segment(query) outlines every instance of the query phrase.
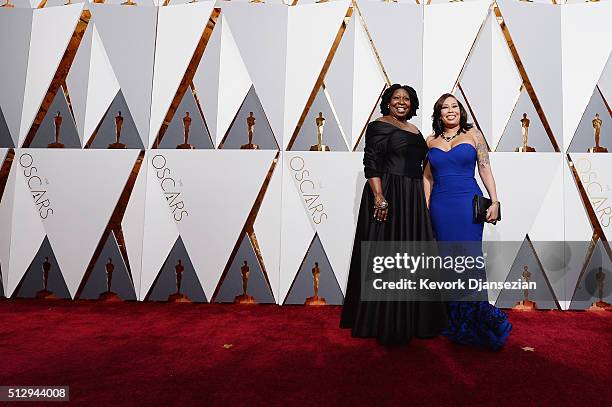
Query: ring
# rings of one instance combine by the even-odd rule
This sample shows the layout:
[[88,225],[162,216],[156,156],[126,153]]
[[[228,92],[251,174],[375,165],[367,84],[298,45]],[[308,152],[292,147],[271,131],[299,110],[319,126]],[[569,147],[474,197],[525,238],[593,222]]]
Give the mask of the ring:
[[385,200],[384,200],[377,205],[375,203],[375,208],[378,209],[384,209],[388,208],[389,205],[387,201]]

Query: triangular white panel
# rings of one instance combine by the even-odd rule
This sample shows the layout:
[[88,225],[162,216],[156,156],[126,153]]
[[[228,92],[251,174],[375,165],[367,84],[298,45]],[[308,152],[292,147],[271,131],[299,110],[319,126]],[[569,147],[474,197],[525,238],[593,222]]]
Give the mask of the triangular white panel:
[[[486,224],[484,234],[484,240],[501,241],[517,241],[521,242],[530,231],[545,199],[559,166],[559,155],[554,153],[511,153],[497,152],[490,154],[491,167],[495,178],[498,197],[502,207],[502,221],[496,225]],[[479,176],[477,179],[486,196],[486,191]],[[516,199],[516,197],[529,197],[524,199]]]
[[202,1],[202,2],[173,5],[159,8],[157,34],[155,45],[155,59],[151,105],[151,112],[149,142],[153,143],[177,91],[181,81],[203,33],[214,5],[214,1]]
[[42,220],[70,293],[74,297],[79,285],[130,174],[139,151],[135,150],[80,150],[28,149],[38,166],[38,174],[46,180],[47,197],[54,212]]
[[90,68],[95,68],[90,65],[92,57],[92,50],[95,24],[88,24],[66,78],[66,84],[70,98],[78,135],[82,145],[84,145],[84,131],[87,108],[87,102],[90,72]]
[[612,26],[609,22],[612,15],[612,3],[601,2],[596,4],[587,3],[567,5],[563,6],[561,14],[562,21],[561,28],[562,32],[563,66],[563,138],[564,152],[568,149],[583,113],[592,95],[592,91],[600,77],[612,50]]
[[[11,233],[11,238],[8,268],[8,278],[3,276],[3,282],[5,286],[5,296],[10,297],[21,280],[39,249],[45,237],[45,232],[41,218],[41,214],[34,203],[31,191],[28,188],[27,181],[23,173],[23,168],[19,163],[21,158],[25,168],[31,168],[30,156],[21,157],[23,153],[30,154],[24,150],[16,149],[14,162],[11,169],[15,174],[9,175],[9,181],[14,184],[7,183],[5,192],[14,191],[12,219],[13,226]],[[36,179],[30,183],[34,187],[38,184]],[[46,212],[42,212],[42,216],[46,216]]]
[[350,259],[361,196],[365,179],[363,175],[363,154],[338,152],[323,153],[319,152],[303,152],[287,155],[286,159],[289,163],[293,157],[297,157],[294,161],[294,167],[303,161],[304,169],[308,170],[308,178],[312,183],[304,181],[301,176],[295,177],[295,173],[290,166],[295,186],[294,193],[302,197],[303,208],[309,217],[314,229],[318,234],[339,284],[344,294],[350,263]]
[[120,89],[119,83],[112,67],[96,26],[94,24],[92,43],[91,60],[89,74],[89,81],[86,113],[83,134],[83,145],[88,141],[102,120],[107,110],[117,95]]
[[521,92],[522,79],[499,24],[493,17],[491,22],[492,48],[492,113],[491,128],[492,134],[487,136],[492,148],[498,144],[508,121]]
[[[468,2],[428,5],[425,9],[423,43],[423,89],[422,110],[430,113],[437,98],[444,93],[448,93],[452,91],[487,14],[491,2],[485,1]],[[426,119],[423,123],[423,132],[428,134],[431,130],[430,121]],[[452,36],[452,47],[448,46],[449,36]],[[452,27],[452,34],[447,30]],[[448,35],[442,35],[445,31]]]
[[22,115],[20,128],[19,145],[23,143],[45,96],[74,31],[84,6],[84,3],[59,7],[39,9],[34,10],[32,25],[32,30],[29,53],[29,57]]
[[[183,203],[181,211],[186,211],[176,223],[179,231],[199,278],[207,298],[211,298],[243,228],[276,154],[275,150],[193,150],[188,153],[178,150],[169,150],[162,152],[167,161],[166,168],[171,170],[172,177],[179,182],[174,190],[181,193],[179,198]],[[210,191],[215,191],[221,199],[211,199]],[[174,202],[167,196],[170,205]],[[175,219],[178,212],[174,211]]]
[[[564,209],[562,204],[564,191],[563,182],[563,168],[565,160],[562,154],[557,154],[555,159],[546,164],[555,167],[552,177],[548,180],[548,184],[544,183],[543,188],[547,190],[544,199],[541,201],[539,210],[531,227],[528,233],[532,241],[553,242],[563,241],[565,238],[565,231],[563,219],[564,213]],[[546,160],[549,161],[548,154]],[[556,162],[554,165],[552,161]]]
[[253,226],[266,270],[272,289],[273,295],[278,299],[278,292],[280,273],[281,243],[281,213],[282,173],[282,157],[280,157],[273,172],[261,205]]
[[[371,2],[363,1],[358,4],[366,26],[389,79],[393,83],[407,84],[414,87],[420,95],[422,89],[422,67],[420,63],[422,55],[423,6],[418,4]],[[398,52],[398,38],[402,38],[401,51]]]
[[[368,31],[379,58],[382,65],[391,84],[398,83],[412,86],[417,92],[420,102],[420,108],[417,112],[417,116],[411,119],[412,123],[421,128],[423,120],[427,120],[427,109],[424,109],[422,97],[423,93],[423,5],[407,3],[360,2],[359,6],[365,27]],[[403,38],[400,53],[397,48],[397,38]]]
[[532,4],[511,0],[498,0],[497,3],[527,74],[557,141],[561,146],[563,118],[562,70],[561,33],[561,7],[553,4]]
[[67,77],[66,81],[81,143],[85,145],[99,124],[108,108],[117,94],[120,88],[101,40],[93,18],[86,30]]
[[0,57],[0,90],[0,105],[12,138],[14,146],[18,146],[27,71],[31,32],[32,28],[33,11],[29,9],[11,9],[0,12]]
[[230,126],[243,101],[252,85],[250,78],[224,14],[222,14],[216,24],[195,74],[193,81],[196,92],[202,96],[203,103],[202,107],[211,136],[215,141],[215,147],[218,147]]
[[[574,176],[570,168],[569,161],[564,164],[564,198],[563,205],[565,213],[564,225],[565,229],[565,241],[587,241],[591,239],[593,231],[585,205],[582,199]],[[591,164],[589,159],[590,155],[584,154],[571,154],[572,162],[576,169],[579,177],[582,174],[586,175],[590,172]]]
[[[11,241],[13,218],[13,212],[15,183],[17,170],[15,165],[11,167],[4,191],[4,192],[0,198],[0,223],[3,231],[0,235],[0,268],[2,275],[3,286],[6,287],[8,279]],[[4,162],[5,155],[8,149],[0,149],[0,162]]]
[[329,94],[343,131],[352,150],[365,127],[381,92],[386,83],[364,28],[360,22],[358,16],[354,14],[349,23],[327,73],[325,79],[326,90]]
[[587,193],[589,200],[589,204],[594,212],[598,222],[609,240],[612,234],[612,161],[607,154],[572,153],[571,157],[583,187]]
[[134,283],[135,290],[137,298],[139,298],[142,267],[143,244],[145,223],[145,212],[147,179],[148,171],[147,163],[150,152],[146,152],[127,205],[125,211],[122,221],[121,226],[125,242],[127,255],[132,279]]
[[148,141],[155,44],[157,17],[157,7],[130,7],[100,4],[90,4],[89,7],[113,69],[144,145],[149,145]]
[[299,270],[303,260],[315,234],[313,224],[304,208],[303,199],[296,191],[294,176],[300,178],[304,169],[303,152],[285,152],[283,159],[282,195],[281,230],[281,257],[279,293],[278,297],[279,303],[283,303]]
[[497,24],[490,10],[486,20],[478,35],[477,39],[466,63],[460,79],[461,88],[466,97],[469,101],[470,107],[478,121],[478,124],[486,139],[489,145],[493,145],[491,137],[492,131],[492,46],[492,25]]
[[285,104],[283,148],[286,148],[295,129],[309,97],[319,76],[348,9],[349,1],[345,0],[320,4],[289,7],[289,13],[287,39],[286,81],[285,88]]
[[603,71],[600,79],[598,83],[598,87],[606,100],[612,100],[612,55],[610,55]]
[[[144,211],[144,223],[141,253],[136,252],[135,255],[141,254],[141,266],[139,282],[134,276],[135,285],[139,285],[138,294],[139,301],[145,299],[164,263],[179,236],[178,228],[169,208],[169,204],[160,185],[160,180],[157,176],[159,170],[154,167],[163,168],[161,163],[165,161],[157,154],[147,153],[143,165],[147,171],[146,180],[146,199],[144,203],[144,207],[139,209]],[[133,231],[133,241],[137,244],[138,230]],[[138,209],[133,207],[130,211],[130,216],[140,216],[135,213]],[[129,220],[134,223],[134,228],[138,228],[138,218]],[[137,205],[139,201],[135,201],[133,205]],[[132,261],[130,257],[130,265]]]
[[[239,50],[271,126],[277,140],[288,140],[291,135],[284,134],[286,67],[288,20],[288,9],[285,5],[265,4],[249,4],[228,2],[223,4],[223,11]],[[266,46],[257,46],[264,43]]]

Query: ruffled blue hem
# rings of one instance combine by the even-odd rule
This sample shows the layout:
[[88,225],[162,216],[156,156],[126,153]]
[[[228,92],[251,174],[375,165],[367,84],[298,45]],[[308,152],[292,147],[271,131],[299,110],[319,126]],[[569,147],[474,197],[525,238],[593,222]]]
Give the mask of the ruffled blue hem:
[[447,304],[448,308],[448,325],[442,333],[454,342],[467,345],[488,347],[492,350],[498,350],[502,348],[506,342],[512,329],[512,325],[509,321],[506,313],[485,301],[481,302],[450,302]]

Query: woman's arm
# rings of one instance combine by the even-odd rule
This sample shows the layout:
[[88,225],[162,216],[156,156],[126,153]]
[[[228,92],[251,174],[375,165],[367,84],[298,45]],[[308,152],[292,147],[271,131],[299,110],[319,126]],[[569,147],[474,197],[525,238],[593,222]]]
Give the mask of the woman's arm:
[[385,136],[379,134],[369,125],[366,131],[365,138],[364,158],[363,160],[365,177],[368,179],[368,183],[374,195],[374,203],[373,218],[379,221],[387,221],[388,210],[382,187],[382,178],[384,163],[384,158],[386,146],[385,143],[386,141]]
[[423,172],[423,180],[424,190],[426,201],[427,206],[429,209],[431,192],[432,191],[434,182],[433,177],[431,170],[431,167],[428,161],[425,164],[425,168]]
[[492,222],[497,220],[499,211],[499,203],[496,190],[496,186],[489,160],[488,150],[486,142],[483,136],[479,131],[474,129],[473,129],[475,140],[477,153],[478,171],[482,181],[488,193],[489,197],[493,202],[487,211],[487,222]]

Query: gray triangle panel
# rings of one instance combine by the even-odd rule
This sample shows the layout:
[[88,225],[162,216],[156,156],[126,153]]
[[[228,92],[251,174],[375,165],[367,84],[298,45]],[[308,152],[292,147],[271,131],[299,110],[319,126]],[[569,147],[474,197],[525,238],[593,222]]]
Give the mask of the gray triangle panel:
[[600,140],[600,146],[608,149],[608,152],[612,152],[612,118],[598,88],[596,86],[593,93],[570,144],[568,152],[588,152],[590,148],[595,146],[595,133],[593,123],[597,113],[601,121]]
[[72,115],[62,88],[60,88],[57,92],[42,122],[35,135],[30,147],[37,148],[45,148],[51,143],[55,142],[55,121],[58,114],[61,116],[61,124],[59,130],[59,142],[64,144],[64,148],[81,148],[80,141],[75,121]]
[[111,231],[105,243],[98,259],[87,281],[79,298],[82,299],[98,299],[101,295],[107,291],[108,275],[110,275],[110,291],[116,294],[123,300],[136,300],[136,294],[132,280],[121,254],[114,234]]
[[583,310],[587,309],[594,303],[600,300],[612,305],[612,262],[599,239],[596,245],[588,264],[585,272],[577,284],[569,309],[574,310]]
[[325,120],[323,131],[323,144],[328,145],[331,151],[348,151],[348,149],[341,132],[340,127],[334,115],[328,100],[322,88],[320,88],[307,114],[304,122],[291,148],[292,151],[309,151],[310,147],[317,144],[317,120],[320,112]]
[[341,290],[317,233],[314,238],[308,250],[304,260],[285,300],[284,304],[304,304],[307,298],[314,295],[313,269],[317,262],[320,271],[319,278],[319,297],[323,297],[328,305],[341,305],[344,299]]
[[[557,309],[554,295],[546,281],[546,277],[542,269],[529,241],[525,239],[519,250],[508,275],[505,281],[510,282],[525,281],[522,273],[526,273],[530,282],[536,283],[536,288],[528,290],[527,295],[528,299],[536,302],[538,309]],[[512,308],[525,298],[525,292],[521,289],[503,289],[499,295],[495,305],[501,308]]]
[[184,268],[181,274],[181,282],[180,293],[185,295],[193,302],[208,302],[181,237],[179,237],[169,254],[148,294],[145,299],[152,301],[167,301],[169,296],[177,292],[177,267],[181,266]]
[[260,149],[267,149],[278,150],[279,148],[275,137],[254,87],[252,85],[229,129],[222,148],[227,149],[240,149],[241,146],[248,143],[248,132],[247,119],[252,111],[255,122],[253,136],[253,144],[258,144]]
[[179,105],[160,143],[159,148],[166,149],[173,149],[184,142],[185,129],[184,120],[187,116],[192,120],[189,125],[188,144],[192,145],[195,149],[214,149],[206,124],[197,104],[191,88],[188,88]]
[[122,92],[120,89],[109,107],[100,124],[94,139],[91,143],[90,148],[101,149],[106,149],[111,144],[116,142],[116,127],[118,115],[123,118],[120,135],[120,143],[126,144],[126,148],[139,149],[143,149],[144,146]]
[[54,297],[61,298],[70,299],[71,297],[51,246],[47,236],[45,237],[36,255],[13,294],[12,298],[35,298],[38,292],[42,291],[44,288],[43,278],[45,269],[48,270],[48,279],[47,290],[53,293]]
[[249,267],[248,271],[247,286],[247,295],[252,295],[256,303],[275,303],[270,287],[265,277],[250,240],[245,233],[234,259],[225,277],[222,282],[218,294],[215,299],[215,302],[234,302],[236,296],[242,295],[243,291],[243,285],[242,268],[245,264]]
[[13,148],[15,147],[8,128],[2,109],[0,109],[0,148]]

